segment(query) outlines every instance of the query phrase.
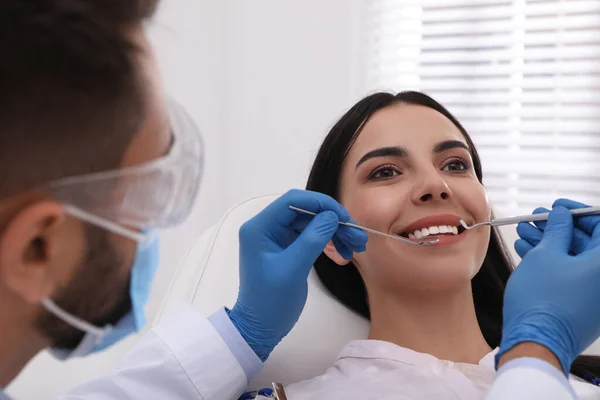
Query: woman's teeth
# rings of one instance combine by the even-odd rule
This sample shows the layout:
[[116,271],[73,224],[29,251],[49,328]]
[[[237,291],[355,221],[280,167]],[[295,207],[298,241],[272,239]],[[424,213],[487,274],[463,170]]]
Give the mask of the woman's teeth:
[[424,228],[420,229],[408,234],[409,239],[419,239],[430,235],[445,234],[450,234],[457,235],[459,232],[457,226],[432,226],[428,228]]

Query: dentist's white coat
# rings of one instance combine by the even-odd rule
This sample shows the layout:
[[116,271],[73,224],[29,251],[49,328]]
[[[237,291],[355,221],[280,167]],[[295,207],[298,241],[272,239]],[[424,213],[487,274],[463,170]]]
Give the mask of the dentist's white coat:
[[[111,374],[86,383],[60,398],[64,400],[84,399],[89,400],[135,399],[146,400],[233,400],[237,399],[247,386],[248,380],[243,370],[226,343],[210,322],[190,307],[183,307],[169,317],[165,318],[142,339]],[[541,369],[519,366],[511,367],[509,362],[505,370],[498,376],[485,400],[523,400],[527,399],[570,400],[575,398],[565,381]]]

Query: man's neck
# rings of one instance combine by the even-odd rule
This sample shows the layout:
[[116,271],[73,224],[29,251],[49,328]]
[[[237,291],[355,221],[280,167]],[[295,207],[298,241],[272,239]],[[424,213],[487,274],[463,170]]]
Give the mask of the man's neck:
[[[37,333],[32,323],[32,319],[28,319],[25,310],[21,315],[15,308],[11,309],[10,302],[0,303],[0,388],[5,388],[14,379],[33,357],[43,349],[48,346],[48,341],[43,337]],[[33,318],[32,314],[29,318]]]
[[400,294],[378,291],[377,295],[369,297],[371,313],[371,326],[370,339],[382,340],[391,342],[418,352],[431,354],[439,359],[465,363],[477,364],[481,358],[491,350],[484,338],[476,317],[470,284],[454,291],[443,293]]

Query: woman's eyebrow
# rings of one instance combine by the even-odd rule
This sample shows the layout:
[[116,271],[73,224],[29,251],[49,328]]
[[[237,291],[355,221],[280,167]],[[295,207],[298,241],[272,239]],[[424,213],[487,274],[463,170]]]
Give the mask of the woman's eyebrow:
[[408,151],[404,147],[396,146],[391,147],[384,147],[373,150],[367,153],[363,156],[361,158],[356,165],[355,168],[356,169],[363,163],[370,159],[378,157],[388,157],[392,156],[397,157],[408,157]]
[[[384,147],[373,150],[365,154],[356,164],[355,169],[356,169],[363,163],[370,159],[378,157],[407,157],[409,153],[406,148],[399,146],[394,146],[390,147]],[[435,153],[439,153],[456,148],[462,148],[470,152],[468,145],[461,141],[457,140],[447,140],[439,143],[434,146],[433,151]]]
[[468,145],[461,141],[457,140],[447,140],[439,143],[434,146],[433,151],[435,153],[440,153],[451,149],[458,148],[462,148],[468,151],[470,151]]

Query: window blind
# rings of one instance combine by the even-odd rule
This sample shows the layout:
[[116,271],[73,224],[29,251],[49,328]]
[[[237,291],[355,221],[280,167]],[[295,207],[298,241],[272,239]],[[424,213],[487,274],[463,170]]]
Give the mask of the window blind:
[[431,0],[415,1],[369,0],[367,24],[368,55],[367,80],[370,89],[400,90],[415,89],[424,91],[446,106],[464,125],[473,138],[482,158],[485,185],[498,214],[512,215],[529,213],[537,206],[550,206],[556,197],[568,197],[594,205],[600,205],[600,0]]

